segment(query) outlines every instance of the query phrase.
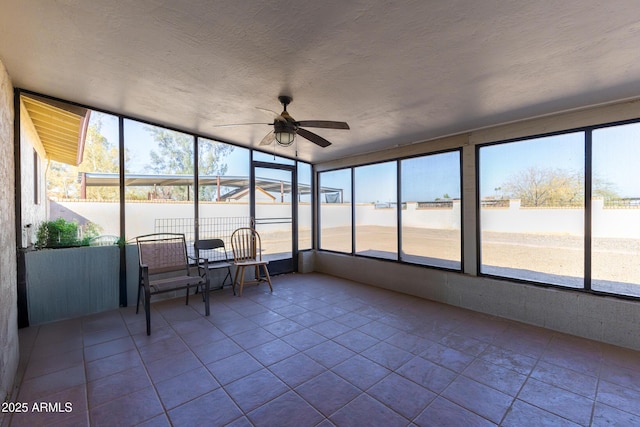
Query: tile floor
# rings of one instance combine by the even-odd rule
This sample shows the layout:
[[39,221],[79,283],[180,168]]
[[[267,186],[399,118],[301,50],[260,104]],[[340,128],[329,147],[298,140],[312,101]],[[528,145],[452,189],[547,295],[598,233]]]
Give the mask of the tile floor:
[[[242,298],[233,296],[229,288],[211,293],[211,317],[203,317],[203,305],[197,297],[186,307],[182,298],[153,304],[151,337],[146,337],[144,316],[129,308],[20,330],[22,381],[16,401],[29,404],[30,413],[16,413],[3,421],[9,426],[104,426],[129,425],[160,426],[408,426],[511,426],[640,425],[640,353],[314,273],[276,276],[272,295],[264,285],[247,287]],[[31,411],[34,402],[53,404],[54,413]]]

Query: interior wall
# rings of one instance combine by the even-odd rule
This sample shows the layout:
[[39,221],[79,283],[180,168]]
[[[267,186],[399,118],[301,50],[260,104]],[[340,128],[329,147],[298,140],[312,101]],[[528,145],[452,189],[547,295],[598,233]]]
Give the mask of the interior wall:
[[477,258],[476,145],[480,144],[561,131],[587,126],[637,119],[640,114],[640,99],[558,114],[471,132],[467,134],[414,144],[374,153],[314,165],[314,171],[318,172],[446,150],[462,148],[462,171],[463,273],[448,272],[424,267],[321,251],[307,254],[303,264],[313,270],[454,305],[617,345],[640,350],[640,302],[600,296],[574,291],[512,282],[507,279],[497,280],[477,276]]
[[4,402],[11,392],[18,365],[19,354],[17,315],[17,273],[15,223],[14,130],[13,88],[9,75],[0,60],[0,183],[0,244],[0,396]]

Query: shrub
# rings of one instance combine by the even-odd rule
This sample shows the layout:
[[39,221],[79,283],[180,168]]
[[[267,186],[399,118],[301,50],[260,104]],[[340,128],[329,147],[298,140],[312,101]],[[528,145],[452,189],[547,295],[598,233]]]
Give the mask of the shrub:
[[36,248],[57,248],[83,246],[88,246],[91,238],[98,236],[98,226],[92,223],[88,223],[85,227],[84,233],[81,238],[82,230],[76,221],[68,221],[62,218],[58,219],[44,222],[40,224],[37,233]]

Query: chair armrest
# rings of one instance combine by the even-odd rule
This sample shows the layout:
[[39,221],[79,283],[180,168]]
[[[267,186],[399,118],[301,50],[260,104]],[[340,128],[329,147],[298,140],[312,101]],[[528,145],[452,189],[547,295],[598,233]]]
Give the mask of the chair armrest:
[[[195,266],[196,266],[198,270],[198,274],[206,279],[208,278],[208,259],[206,258],[200,258],[196,257],[188,256],[189,259],[195,261]],[[200,273],[202,272],[200,271],[204,271],[204,275]]]

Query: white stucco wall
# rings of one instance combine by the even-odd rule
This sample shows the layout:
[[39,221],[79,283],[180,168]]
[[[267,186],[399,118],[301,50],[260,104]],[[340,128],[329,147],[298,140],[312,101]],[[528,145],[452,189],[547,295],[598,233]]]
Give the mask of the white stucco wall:
[[[20,112],[20,154],[21,160],[21,207],[22,223],[25,227],[21,231],[22,235],[21,245],[24,249],[34,243],[36,239],[36,231],[38,224],[47,219],[46,183],[45,179],[46,165],[46,153],[27,110],[21,101]],[[38,198],[36,203],[35,193],[36,183],[34,176],[35,161],[34,156],[34,150],[38,155],[38,159],[39,179],[37,183]]]
[[15,190],[14,167],[14,128],[13,88],[8,73],[0,60],[0,183],[0,243],[0,396],[4,402],[11,391],[18,366],[19,354],[17,318],[17,289],[15,219]]

